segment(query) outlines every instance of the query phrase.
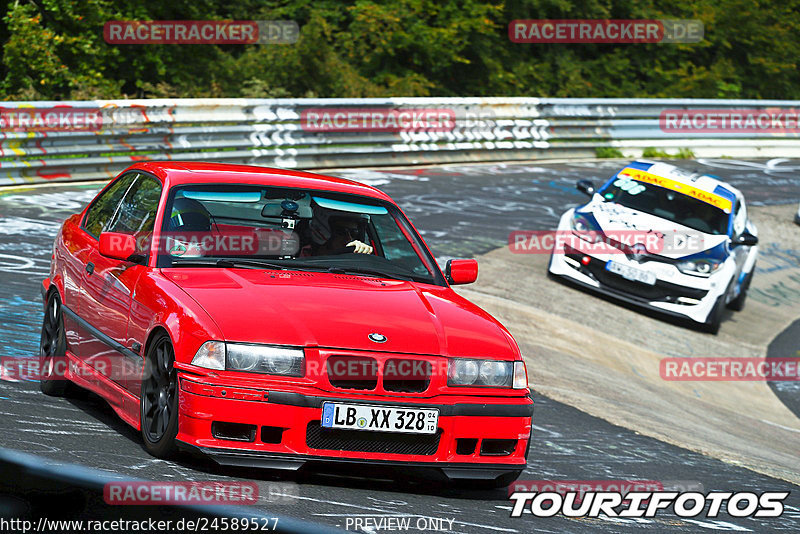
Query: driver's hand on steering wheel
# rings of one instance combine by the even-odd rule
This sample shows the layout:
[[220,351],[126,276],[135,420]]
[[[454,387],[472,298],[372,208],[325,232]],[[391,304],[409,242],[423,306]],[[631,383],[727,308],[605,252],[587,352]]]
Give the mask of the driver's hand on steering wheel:
[[357,240],[354,240],[346,244],[347,248],[352,246],[355,247],[354,253],[365,254],[373,254],[373,247],[362,242]]

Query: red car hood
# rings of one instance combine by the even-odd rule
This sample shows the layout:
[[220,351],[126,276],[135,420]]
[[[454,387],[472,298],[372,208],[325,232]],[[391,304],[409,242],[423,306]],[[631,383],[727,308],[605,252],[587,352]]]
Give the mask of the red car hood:
[[[400,281],[324,273],[271,271],[235,269],[174,268],[162,271],[163,275],[180,287],[203,308],[218,325],[227,341],[439,355],[507,359],[516,358],[517,350],[505,329],[488,314],[448,288]],[[386,343],[377,343],[369,339],[369,333],[379,333],[387,337]]]

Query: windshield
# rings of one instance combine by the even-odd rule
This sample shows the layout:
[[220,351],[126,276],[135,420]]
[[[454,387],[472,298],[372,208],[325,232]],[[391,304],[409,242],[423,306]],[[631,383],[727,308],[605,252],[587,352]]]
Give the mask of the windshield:
[[616,180],[600,192],[604,200],[608,202],[614,202],[623,206],[657,216],[708,234],[718,235],[727,233],[729,218],[729,214],[718,208],[705,202],[672,190],[645,183],[625,177]]
[[235,185],[194,185],[174,188],[166,207],[159,249],[159,267],[189,266],[279,268],[359,274],[442,284],[442,277],[420,239],[396,207],[367,197],[309,190]]

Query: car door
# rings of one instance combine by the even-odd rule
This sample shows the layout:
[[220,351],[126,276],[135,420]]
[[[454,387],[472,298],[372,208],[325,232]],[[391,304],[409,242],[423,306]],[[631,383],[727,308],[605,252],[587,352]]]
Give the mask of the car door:
[[93,271],[92,253],[97,247],[99,234],[112,216],[138,175],[132,173],[119,177],[108,186],[92,201],[81,224],[70,229],[69,235],[65,235],[65,245],[69,252],[65,256],[65,303],[78,319],[68,316],[75,327],[67,327],[68,332],[72,331],[74,335],[70,342],[71,349],[75,356],[84,361],[96,350],[93,337],[84,318],[85,299],[84,291],[90,271]]
[[100,232],[116,232],[137,235],[137,246],[143,260],[138,262],[120,260],[106,257],[99,253],[99,241],[94,241],[90,255],[82,294],[81,315],[89,326],[91,336],[86,340],[87,350],[86,362],[126,389],[130,389],[132,381],[139,376],[143,363],[141,348],[129,342],[127,332],[131,305],[136,284],[139,278],[147,270],[146,261],[156,212],[162,189],[161,183],[155,178],[143,173],[137,173],[124,196],[104,225]]

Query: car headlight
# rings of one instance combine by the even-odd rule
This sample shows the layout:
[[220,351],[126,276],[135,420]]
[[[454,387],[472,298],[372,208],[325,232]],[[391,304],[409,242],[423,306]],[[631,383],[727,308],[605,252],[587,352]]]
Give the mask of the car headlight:
[[455,358],[448,361],[448,386],[476,386],[521,389],[527,388],[527,379],[524,362],[519,361],[514,362],[491,360],[479,360]]
[[300,377],[304,375],[304,351],[298,348],[278,347],[265,345],[236,343],[224,343],[216,341],[208,341],[200,348],[192,360],[192,364],[211,369],[243,371],[247,372],[287,376]]
[[462,360],[449,360],[448,379],[449,385],[473,385],[479,377],[480,368],[479,363],[473,360]]
[[709,259],[701,259],[699,260],[688,260],[676,264],[676,266],[682,273],[697,276],[708,277],[719,269],[722,265],[721,261]]
[[592,221],[589,217],[576,211],[573,215],[571,222],[571,227],[575,235],[584,240],[591,243],[598,243],[604,238],[601,230],[597,224]]

